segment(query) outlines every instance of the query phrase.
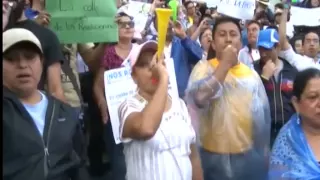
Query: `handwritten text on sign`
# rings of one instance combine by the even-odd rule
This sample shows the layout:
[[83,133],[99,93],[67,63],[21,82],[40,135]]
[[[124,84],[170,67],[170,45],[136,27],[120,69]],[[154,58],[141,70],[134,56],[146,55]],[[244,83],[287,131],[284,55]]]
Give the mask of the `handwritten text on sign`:
[[255,0],[221,0],[221,1],[218,6],[217,11],[222,14],[239,19],[247,20],[251,20],[253,18],[255,7]]
[[[106,99],[108,107],[114,137],[117,144],[121,143],[119,131],[120,129],[120,123],[118,113],[118,108],[123,101],[127,98],[135,94],[137,87],[132,79],[131,74],[131,70],[127,67],[120,68],[106,71],[105,70],[104,76],[104,80]],[[169,75],[169,83],[168,92],[172,98],[178,98],[178,91],[176,82],[176,78],[174,68],[174,64],[172,59],[166,59],[166,65]]]
[[64,43],[76,43],[99,42],[117,42],[117,32],[118,34],[117,26],[114,21],[114,19],[116,12],[116,6],[114,1],[96,0],[51,0],[46,2],[46,7],[51,16],[50,27],[58,36],[59,40]]

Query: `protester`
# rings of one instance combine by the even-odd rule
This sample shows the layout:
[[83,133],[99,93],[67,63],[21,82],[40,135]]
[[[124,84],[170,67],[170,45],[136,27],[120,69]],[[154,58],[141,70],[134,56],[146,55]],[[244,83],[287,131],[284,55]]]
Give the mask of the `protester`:
[[[302,55],[304,54],[303,52],[302,41],[303,37],[302,37],[297,36],[293,38],[292,41],[291,45],[294,51],[298,54]],[[320,49],[320,46],[319,47]]]
[[298,113],[291,117],[288,123],[283,127],[278,136],[273,147],[270,162],[270,180],[287,179],[320,179],[320,148],[319,144],[320,122],[320,71],[316,69],[306,69],[306,70],[299,72],[294,82],[293,91],[294,96],[293,101],[295,108]]
[[320,42],[319,35],[315,32],[309,32],[304,35],[302,42],[304,55],[303,56],[295,53],[289,43],[285,35],[286,29],[285,23],[287,18],[288,12],[288,8],[286,7],[283,12],[281,21],[279,29],[280,43],[280,47],[281,45],[282,52],[280,52],[279,56],[288,61],[291,65],[295,67],[299,70],[303,70],[308,68],[313,67],[320,69],[320,60],[318,56],[319,50],[319,46]]
[[26,0],[14,0],[15,5],[10,12],[8,24],[6,29],[15,28],[24,28],[29,30],[35,34],[41,43],[44,54],[44,61],[43,66],[44,66],[42,75],[41,80],[39,84],[39,89],[44,90],[46,85],[49,93],[54,96],[61,100],[66,101],[64,95],[61,83],[61,78],[60,74],[61,70],[61,64],[64,60],[62,52],[60,49],[59,41],[57,37],[54,32],[47,28],[43,27],[39,25],[35,22],[27,19],[24,13],[24,10],[26,6]]
[[260,59],[260,55],[256,45],[257,43],[258,38],[260,29],[260,24],[256,21],[250,21],[247,25],[247,33],[248,45],[247,45],[239,51],[239,61],[240,61],[251,68],[253,68],[253,63],[258,60]]
[[112,171],[112,179],[123,180],[125,179],[125,173],[126,171],[125,166],[125,162],[123,152],[123,148],[122,144],[115,144],[111,123],[109,120],[109,116],[107,104],[104,92],[104,71],[126,66],[128,63],[128,57],[131,51],[136,45],[132,43],[134,32],[134,26],[133,17],[128,15],[123,12],[119,12],[117,16],[117,21],[119,29],[119,41],[114,45],[110,45],[105,48],[104,54],[101,63],[101,65],[96,75],[94,85],[94,94],[97,105],[98,104],[101,115],[102,120],[105,127],[105,133],[104,137],[108,154],[109,154]]
[[290,118],[295,112],[295,111],[291,102],[292,94],[293,83],[295,76],[297,72],[296,68],[292,67],[288,62],[278,57],[278,52],[280,51],[279,40],[279,36],[275,29],[268,29],[260,31],[259,38],[257,45],[261,56],[261,59],[254,64],[254,68],[260,76],[265,88],[269,100],[271,115],[272,122],[271,127],[271,143],[272,145],[278,133],[281,128]]
[[195,133],[192,127],[187,108],[183,100],[169,95],[168,90],[169,76],[166,69],[163,57],[157,60],[157,43],[152,41],[148,41],[138,47],[134,48],[130,58],[130,63],[132,67],[132,77],[137,85],[137,93],[131,97],[129,97],[119,106],[120,134],[124,147],[124,153],[126,158],[127,172],[127,180],[156,180],[183,179],[188,180],[195,179],[202,180],[202,171],[195,141]]
[[37,87],[40,81],[44,62],[44,53],[40,42],[34,34],[28,30],[21,28],[15,28],[7,30],[3,34],[3,118],[3,177],[5,180],[44,179],[58,179],[86,180],[89,178],[85,168],[85,150],[80,124],[73,112],[71,107],[47,93],[40,91]]
[[212,39],[212,35],[211,28],[209,28],[205,29],[200,35],[199,38],[201,46],[201,47],[203,50],[203,58],[201,59],[206,60],[207,58],[208,53],[211,43]]
[[202,61],[197,64],[191,73],[187,96],[187,100],[189,107],[197,112],[200,123],[199,133],[201,144],[201,149],[200,151],[205,180],[219,179],[224,180],[239,179],[254,180],[266,178],[267,170],[266,162],[268,155],[270,129],[268,128],[271,122],[267,96],[260,79],[257,74],[244,64],[238,62],[237,54],[241,47],[241,31],[240,26],[237,21],[227,17],[216,19],[216,23],[213,29],[213,39],[212,44],[215,48],[217,57],[206,62]]

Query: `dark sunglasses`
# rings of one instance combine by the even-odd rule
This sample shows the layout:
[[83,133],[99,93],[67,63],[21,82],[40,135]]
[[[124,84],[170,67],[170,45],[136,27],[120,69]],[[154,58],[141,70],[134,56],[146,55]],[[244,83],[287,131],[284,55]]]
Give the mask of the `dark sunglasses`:
[[129,21],[125,22],[118,21],[118,24],[119,28],[134,28],[135,24],[133,21]]

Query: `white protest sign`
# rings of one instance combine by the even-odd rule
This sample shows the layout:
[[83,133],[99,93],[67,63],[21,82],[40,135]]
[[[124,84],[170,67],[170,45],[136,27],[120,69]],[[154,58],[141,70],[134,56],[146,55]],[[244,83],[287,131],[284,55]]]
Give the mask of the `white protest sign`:
[[255,5],[255,0],[221,0],[221,1],[218,5],[217,12],[234,18],[245,20],[250,20],[252,19],[254,15]]
[[124,12],[134,18],[133,20],[135,24],[135,29],[136,33],[134,37],[139,39],[141,38],[141,34],[140,33],[144,30],[146,23],[148,19],[148,14],[150,10],[151,6],[151,4],[137,1],[129,1],[129,3],[123,6],[118,9],[118,12]]
[[291,15],[290,20],[294,26],[320,26],[320,8],[304,8],[292,6],[290,12],[291,10]]
[[[116,144],[121,143],[119,131],[120,131],[120,122],[118,112],[118,108],[123,101],[129,97],[135,94],[137,87],[132,79],[131,74],[131,69],[127,67],[123,67],[121,68],[105,71],[104,76],[104,82],[106,98],[107,103],[111,122],[113,133]],[[166,59],[166,65],[169,75],[169,84],[168,91],[172,98],[179,98],[174,67],[173,59]]]
[[217,6],[220,2],[220,0],[195,0],[195,2],[204,3],[206,3],[207,7],[211,8],[212,7],[217,7]]

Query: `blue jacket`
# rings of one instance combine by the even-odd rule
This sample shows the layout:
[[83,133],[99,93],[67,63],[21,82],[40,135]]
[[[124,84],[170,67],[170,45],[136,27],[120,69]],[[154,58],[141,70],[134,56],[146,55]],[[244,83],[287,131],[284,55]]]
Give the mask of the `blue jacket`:
[[[174,65],[179,95],[182,99],[184,97],[188,82],[190,74],[192,69],[192,65],[195,65],[198,61],[202,59],[203,52],[201,47],[200,46],[197,42],[192,40],[188,37],[182,40],[178,37],[174,37],[172,41],[171,57],[174,61]],[[157,39],[156,35],[151,39],[156,40],[158,40]]]

